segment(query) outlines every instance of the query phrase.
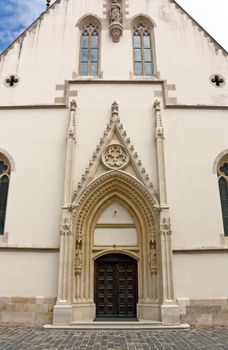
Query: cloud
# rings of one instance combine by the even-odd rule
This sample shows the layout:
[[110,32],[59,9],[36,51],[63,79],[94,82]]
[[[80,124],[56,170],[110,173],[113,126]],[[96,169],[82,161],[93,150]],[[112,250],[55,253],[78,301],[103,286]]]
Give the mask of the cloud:
[[0,0],[0,52],[4,50],[7,46],[31,24],[46,8],[46,1],[44,0]]

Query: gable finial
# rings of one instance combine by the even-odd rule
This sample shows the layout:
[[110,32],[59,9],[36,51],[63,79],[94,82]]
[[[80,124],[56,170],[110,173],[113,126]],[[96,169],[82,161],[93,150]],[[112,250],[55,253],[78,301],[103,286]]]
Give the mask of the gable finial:
[[111,122],[115,122],[114,123],[118,121],[119,107],[118,103],[115,100],[112,104],[111,109]]
[[46,2],[47,10],[49,8],[51,1],[52,0],[46,0]]

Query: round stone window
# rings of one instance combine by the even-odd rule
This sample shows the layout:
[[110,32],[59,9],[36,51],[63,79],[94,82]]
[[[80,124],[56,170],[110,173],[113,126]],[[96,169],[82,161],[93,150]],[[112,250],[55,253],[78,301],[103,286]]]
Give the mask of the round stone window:
[[119,144],[111,144],[105,149],[102,155],[102,161],[106,168],[114,170],[115,169],[122,169],[126,167],[128,165],[129,161],[129,157],[125,148],[125,147]]

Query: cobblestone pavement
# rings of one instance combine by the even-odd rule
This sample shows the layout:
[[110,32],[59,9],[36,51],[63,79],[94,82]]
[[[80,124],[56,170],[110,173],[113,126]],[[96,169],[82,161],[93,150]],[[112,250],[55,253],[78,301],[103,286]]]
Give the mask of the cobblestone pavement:
[[208,350],[228,349],[228,328],[216,327],[218,328],[202,328],[186,330],[95,330],[46,330],[42,328],[32,328],[0,327],[0,349],[9,350],[70,350],[74,349],[81,350],[103,350],[107,349],[130,350],[137,350],[141,349],[146,350],[177,350],[201,349]]

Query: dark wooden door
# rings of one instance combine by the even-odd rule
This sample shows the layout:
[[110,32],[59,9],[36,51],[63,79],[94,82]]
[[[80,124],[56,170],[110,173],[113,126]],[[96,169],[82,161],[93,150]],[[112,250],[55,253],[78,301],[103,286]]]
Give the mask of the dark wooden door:
[[114,317],[123,318],[136,317],[137,289],[137,263],[133,258],[120,254],[110,254],[100,258],[95,261],[95,293],[96,313],[96,317]]

